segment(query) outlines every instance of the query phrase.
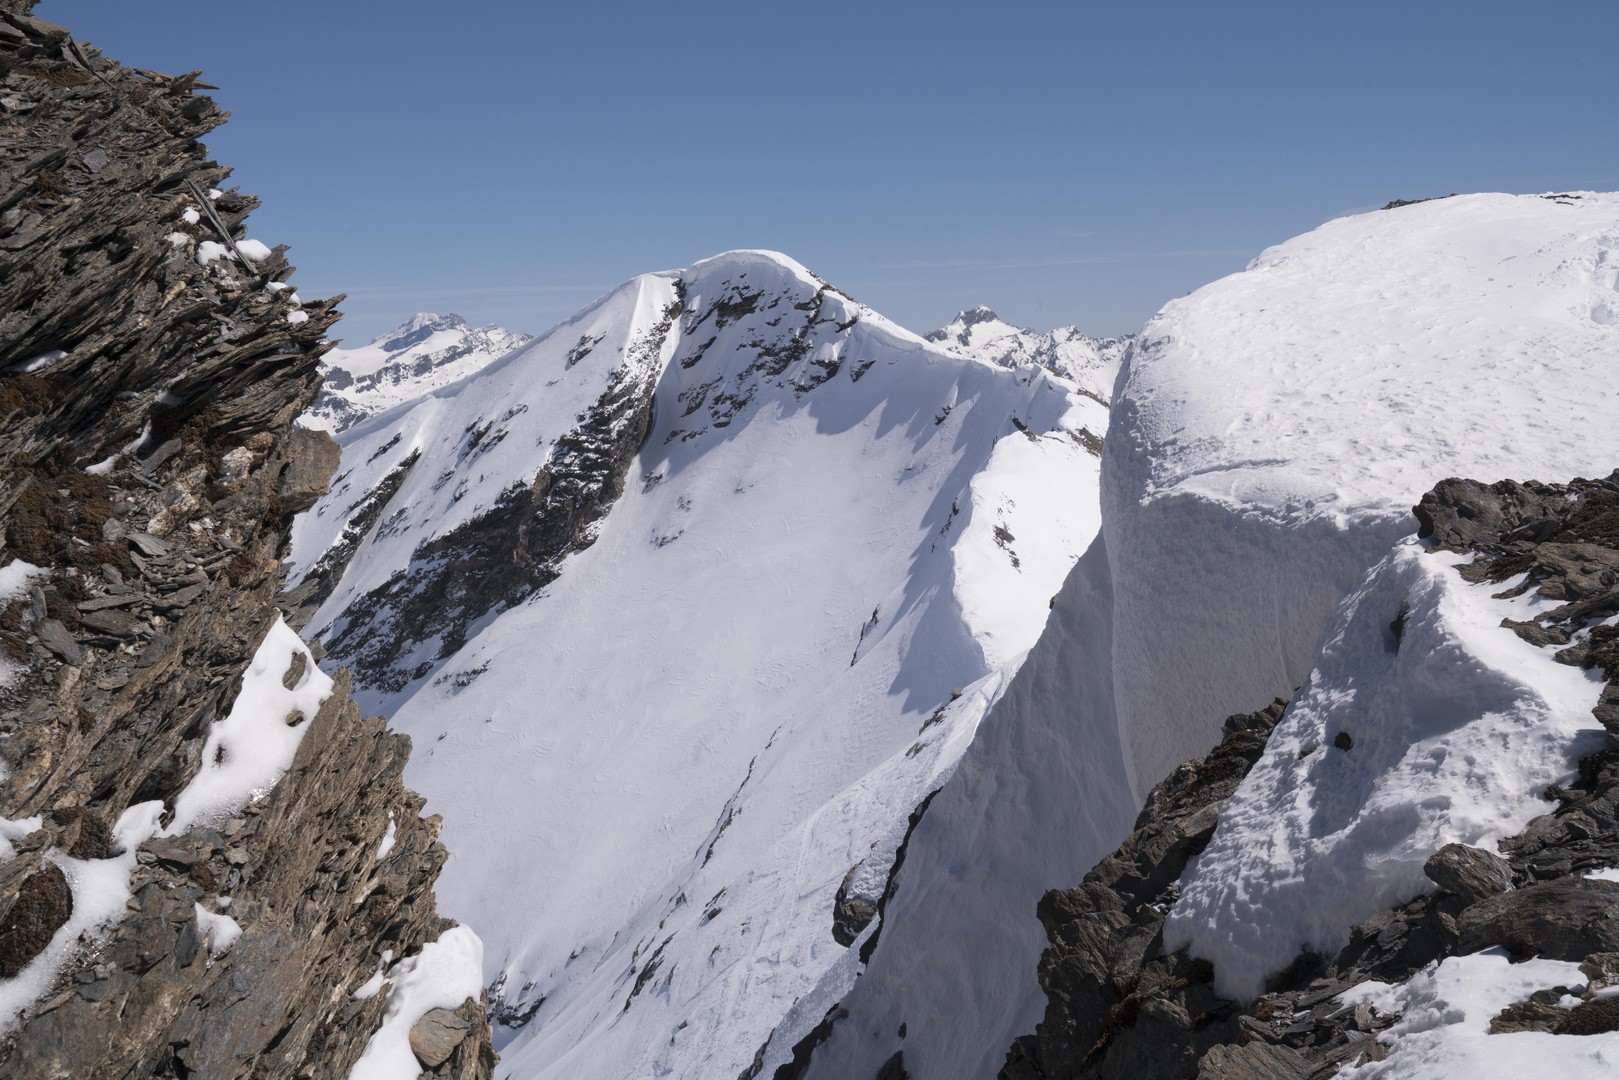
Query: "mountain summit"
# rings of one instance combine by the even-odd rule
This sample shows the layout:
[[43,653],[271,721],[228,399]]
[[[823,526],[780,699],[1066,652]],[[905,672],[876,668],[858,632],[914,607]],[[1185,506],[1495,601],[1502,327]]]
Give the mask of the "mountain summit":
[[1075,382],[1084,392],[1105,403],[1110,398],[1121,359],[1131,337],[1090,337],[1073,326],[1060,327],[1044,334],[1005,323],[992,309],[982,305],[960,313],[951,323],[924,336],[950,350],[974,356],[1006,368],[1038,365]]
[[474,327],[458,314],[417,313],[398,327],[373,339],[368,345],[352,350],[334,348],[326,355],[321,368],[324,379],[321,395],[300,420],[303,427],[339,432],[371,416],[466,377],[512,349],[532,340],[531,335],[516,333],[495,325]]
[[756,1060],[771,1073],[849,988],[877,942],[883,897],[911,823],[970,742],[978,719],[1045,626],[1052,596],[1095,533],[1102,406],[1050,370],[1000,366],[920,339],[780,254],[744,250],[627,282],[570,319],[462,381],[341,433],[342,463],[331,490],[298,524],[288,608],[358,680],[362,702],[416,740],[412,779],[443,814],[455,861],[437,896],[484,939],[500,1049],[518,1076],[735,1076]]

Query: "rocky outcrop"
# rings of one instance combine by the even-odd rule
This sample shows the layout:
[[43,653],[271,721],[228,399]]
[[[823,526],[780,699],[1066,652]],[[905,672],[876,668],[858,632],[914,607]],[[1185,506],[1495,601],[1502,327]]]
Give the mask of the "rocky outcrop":
[[1445,845],[1424,866],[1435,891],[1369,917],[1350,929],[1350,943],[1335,957],[1302,954],[1252,1003],[1223,1000],[1214,994],[1210,963],[1163,948],[1162,927],[1188,860],[1210,841],[1226,801],[1261,754],[1285,703],[1225,722],[1226,738],[1206,757],[1184,763],[1150,793],[1132,835],[1074,889],[1048,892],[1037,909],[1050,941],[1037,974],[1049,1004],[1037,1034],[1016,1039],[999,1076],[1004,1080],[1147,1076],[1209,1080],[1332,1076],[1339,1067],[1384,1059],[1389,1049],[1374,1037],[1397,1021],[1363,1002],[1347,1007],[1337,997],[1362,981],[1401,982],[1432,961],[1500,946],[1513,955],[1579,962],[1588,978],[1580,1005],[1558,1004],[1570,988],[1544,991],[1503,1011],[1490,1030],[1583,1033],[1619,1030],[1619,1011],[1596,991],[1619,980],[1619,883],[1584,877],[1590,870],[1619,866],[1619,726],[1607,711],[1619,696],[1612,628],[1598,622],[1619,611],[1619,471],[1605,479],[1566,484],[1442,482],[1414,508],[1424,537],[1440,550],[1478,553],[1457,570],[1472,583],[1524,578],[1508,595],[1533,589],[1562,604],[1506,629],[1541,647],[1559,647],[1558,661],[1602,669],[1607,681],[1594,713],[1608,727],[1611,747],[1581,760],[1578,781],[1544,792],[1556,808],[1499,845],[1499,854],[1458,844]]
[[[452,925],[435,914],[431,887],[447,856],[419,799],[399,782],[410,744],[350,702],[346,673],[308,725],[289,772],[233,817],[128,850],[112,826],[134,805],[172,802],[199,771],[208,728],[231,712],[248,662],[273,626],[290,515],[323,493],[337,460],[329,438],[290,427],[319,390],[318,363],[338,300],[299,302],[290,290],[284,250],[249,241],[243,222],[258,200],[221,186],[230,171],[208,160],[198,139],[225,119],[196,78],[123,68],[32,13],[28,0],[0,0],[0,369],[1,563],[25,585],[1,600],[0,815],[14,823],[38,816],[38,829],[13,828],[15,855],[0,866],[0,979],[36,979],[38,992],[20,1016],[1,1017],[0,1076],[344,1076],[379,1025],[388,998],[350,999],[384,955],[407,957]],[[436,1076],[488,1077],[495,1063],[480,1002],[459,1011],[466,1032],[437,1064]],[[128,880],[129,903],[55,945],[64,924],[93,914],[65,858],[103,881]]]

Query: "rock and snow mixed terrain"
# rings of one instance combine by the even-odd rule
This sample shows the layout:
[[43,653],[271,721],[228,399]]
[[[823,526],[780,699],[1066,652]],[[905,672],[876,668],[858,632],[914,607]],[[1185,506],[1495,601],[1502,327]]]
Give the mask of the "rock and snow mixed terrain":
[[321,369],[324,379],[320,397],[300,419],[302,426],[340,432],[374,415],[469,376],[511,350],[531,340],[531,335],[515,333],[495,325],[473,327],[457,314],[417,313],[398,327],[373,339],[368,345],[353,349],[332,348],[323,358]]
[[[1159,912],[1168,945],[1211,964],[1215,991],[1248,998],[1301,953],[1341,947],[1355,922],[1431,890],[1423,863],[1445,843],[1484,845],[1525,829],[1541,792],[1603,741],[1590,712],[1601,682],[1495,625],[1545,613],[1542,599],[1488,596],[1415,538],[1411,506],[1442,477],[1605,477],[1619,458],[1610,358],[1619,350],[1619,196],[1464,196],[1340,219],[1262,254],[1248,269],[1171,303],[1128,343],[1015,332],[980,308],[924,342],[776,255],[742,252],[634,281],[476,375],[344,431],[342,474],[294,536],[295,619],[359,676],[360,697],[418,740],[410,778],[444,815],[454,857],[439,898],[481,934],[512,1075],[865,1076],[900,1069],[918,1078],[990,1075],[1047,1006],[1033,974],[1044,940],[1033,911],[1044,890],[1072,885],[1130,833],[1148,789],[1219,740],[1224,719],[1294,698],[1206,844]],[[1106,399],[1114,400],[1098,479],[1094,448]]]
[[755,1063],[769,1076],[852,985],[882,920],[875,917],[911,816],[956,764],[983,713],[1040,634],[1064,578],[1097,531],[1097,451],[1106,408],[1045,367],[994,364],[926,343],[774,253],[735,252],[682,271],[641,276],[470,378],[342,432],[343,464],[329,494],[297,524],[291,597],[309,635],[356,672],[360,700],[416,739],[412,777],[443,815],[453,862],[436,890],[442,907],[478,930],[497,999],[504,1070],[518,1076],[735,1075]]
[[[1030,916],[1044,888],[1074,882],[1120,838],[1150,786],[1218,740],[1222,719],[1292,695],[1329,656],[1316,648],[1347,630],[1330,622],[1341,600],[1417,526],[1410,509],[1434,482],[1449,475],[1559,479],[1608,475],[1619,456],[1611,359],[1618,352],[1619,196],[1580,193],[1576,198],[1476,194],[1336,220],[1263,254],[1246,270],[1166,305],[1129,346],[1103,455],[1103,534],[1067,583],[1064,596],[1094,595],[1083,633],[1054,620],[1034,655],[1070,636],[1075,660],[1103,654],[1111,663],[1077,675],[1065,664],[1027,665],[979,727],[979,743],[937,797],[913,835],[882,946],[809,1069],[812,1078],[872,1073],[898,1050],[914,1076],[984,1075],[999,1066],[1004,1047],[1038,1022],[1043,1003],[1027,981],[1039,951],[1038,935],[1004,934],[1024,952],[1017,961],[963,970],[963,927],[990,934]],[[1336,797],[1340,829],[1359,813],[1383,816],[1355,837],[1367,866],[1424,843],[1482,840],[1510,823],[1486,824],[1467,808],[1437,814],[1394,773]],[[1222,927],[1265,916],[1219,898],[1259,889],[1289,911],[1287,869],[1306,860],[1303,840],[1279,844],[1256,817],[1254,830],[1217,836],[1206,869],[1211,920]],[[1453,773],[1446,799],[1468,800],[1570,769],[1598,689],[1592,683],[1583,710],[1521,737],[1539,759]],[[1476,653],[1468,707],[1498,726],[1527,725],[1570,699],[1550,684],[1514,699],[1522,674],[1486,675]],[[1086,766],[1116,778],[1112,785],[1084,783],[1055,755],[993,752],[990,733],[1010,748],[1083,737],[1105,761]],[[1348,731],[1382,724],[1368,698],[1343,703],[1357,670],[1310,688]],[[1341,919],[1370,915],[1400,889],[1420,888],[1405,865],[1391,889],[1372,876],[1333,913]],[[1198,943],[1216,966],[1243,967],[1237,935]],[[1270,853],[1231,860],[1223,871],[1212,853],[1249,845]],[[1498,699],[1519,701],[1515,716],[1496,715],[1483,686],[1493,679]],[[1076,680],[1065,710],[1046,707],[1059,680]],[[1271,925],[1270,932],[1308,943],[1311,928]],[[1419,767],[1387,746],[1389,769]],[[998,852],[1029,845],[1029,856],[1001,863]],[[1523,804],[1495,811],[1518,822]],[[1413,732],[1415,757],[1429,750]],[[985,882],[980,865],[1002,870]]]
[[924,336],[948,349],[1011,368],[1037,364],[1075,382],[1083,391],[1105,402],[1110,398],[1120,362],[1131,338],[1093,338],[1070,325],[1042,333],[1004,323],[995,312],[982,305],[960,313],[951,323]]

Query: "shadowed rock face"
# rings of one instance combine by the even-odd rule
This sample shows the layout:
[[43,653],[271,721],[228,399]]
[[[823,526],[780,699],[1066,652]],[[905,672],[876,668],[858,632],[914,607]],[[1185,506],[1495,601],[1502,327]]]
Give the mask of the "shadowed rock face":
[[[1226,721],[1226,737],[1207,757],[1183,763],[1150,793],[1132,835],[1073,889],[1048,892],[1037,910],[1050,942],[1037,973],[1049,1005],[1036,1035],[1020,1037],[1009,1050],[1000,1080],[1151,1076],[1207,1080],[1316,1076],[1387,1056],[1374,1036],[1396,1022],[1365,1003],[1345,1010],[1337,996],[1362,981],[1401,982],[1432,961],[1500,946],[1517,958],[1533,956],[1583,962],[1589,1000],[1603,986],[1619,984],[1619,884],[1583,878],[1592,869],[1619,866],[1619,666],[1611,627],[1586,626],[1619,610],[1619,471],[1603,480],[1555,484],[1444,480],[1414,508],[1422,531],[1439,549],[1482,556],[1456,568],[1469,582],[1504,581],[1528,573],[1512,594],[1534,589],[1562,603],[1528,622],[1503,625],[1534,645],[1556,647],[1559,662],[1603,670],[1607,682],[1592,713],[1609,729],[1610,748],[1581,760],[1577,782],[1544,793],[1557,807],[1499,845],[1500,854],[1453,843],[1436,852],[1424,868],[1438,891],[1373,915],[1351,928],[1349,945],[1335,958],[1303,954],[1252,1004],[1215,998],[1210,964],[1162,947],[1162,927],[1187,861],[1211,839],[1224,803],[1260,756],[1285,703]],[[1512,1006],[1492,1021],[1492,1034],[1527,1030],[1585,1034],[1619,1029],[1619,1010],[1607,999],[1559,1008],[1560,992]]]
[[[42,819],[0,869],[0,979],[26,968],[75,911],[75,893],[51,854],[131,864],[126,911],[79,946],[0,1043],[0,1076],[345,1076],[380,1023],[387,995],[354,1002],[348,992],[375,973],[382,952],[410,956],[452,924],[436,915],[431,887],[446,857],[435,818],[420,818],[421,800],[399,782],[410,743],[352,705],[346,672],[310,722],[289,773],[234,818],[123,852],[110,827],[134,803],[172,800],[198,772],[208,727],[231,711],[247,664],[272,626],[290,515],[323,493],[337,460],[329,438],[290,427],[319,391],[318,363],[337,300],[293,303],[283,248],[248,263],[237,245],[256,198],[220,188],[230,171],[208,160],[198,139],[225,119],[193,75],[176,77],[121,67],[32,15],[30,0],[0,0],[0,74],[5,77],[0,147],[0,565],[20,559],[39,567],[21,596],[0,602],[0,648],[14,673],[0,687],[0,817]],[[489,1077],[495,1062],[481,1003],[468,1000],[432,1042],[435,1076]],[[198,925],[197,907],[234,918],[242,933],[226,950]],[[397,832],[385,860],[375,858],[391,815]],[[236,252],[208,259],[205,243]]]

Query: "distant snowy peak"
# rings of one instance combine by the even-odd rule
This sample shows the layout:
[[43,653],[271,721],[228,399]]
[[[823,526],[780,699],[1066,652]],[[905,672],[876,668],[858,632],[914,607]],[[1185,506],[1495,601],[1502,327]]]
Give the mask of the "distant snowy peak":
[[926,340],[944,345],[948,349],[1010,368],[1037,364],[1077,383],[1083,391],[1106,404],[1129,337],[1115,338],[1093,338],[1068,325],[1043,334],[1006,323],[991,309],[982,305],[961,313],[948,325],[925,335]]
[[533,339],[531,335],[517,333],[495,325],[474,327],[458,314],[417,313],[398,327],[373,339],[368,345],[354,350],[332,349],[321,365],[326,379],[322,394],[301,420],[304,426],[340,432],[367,418],[473,374],[492,361]]

